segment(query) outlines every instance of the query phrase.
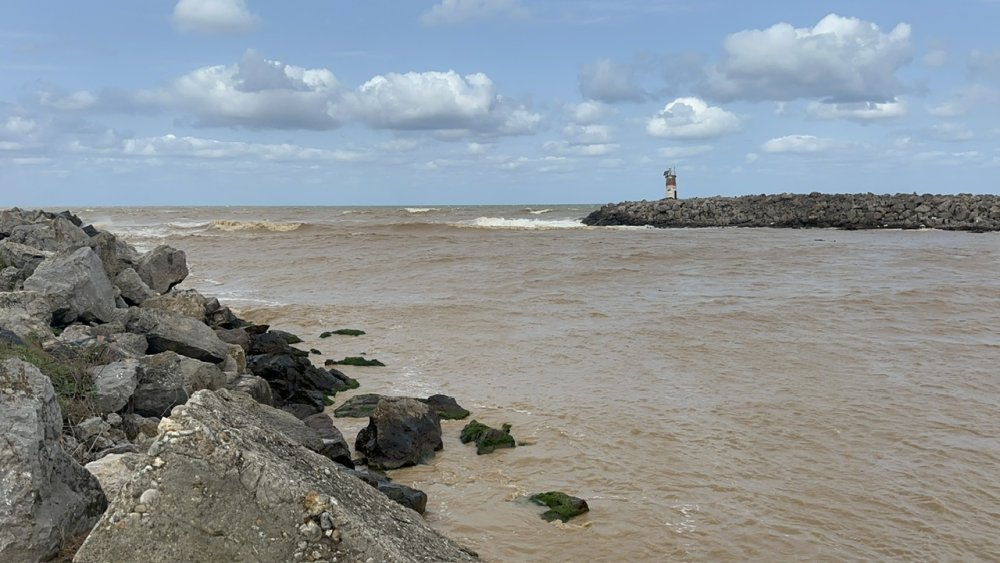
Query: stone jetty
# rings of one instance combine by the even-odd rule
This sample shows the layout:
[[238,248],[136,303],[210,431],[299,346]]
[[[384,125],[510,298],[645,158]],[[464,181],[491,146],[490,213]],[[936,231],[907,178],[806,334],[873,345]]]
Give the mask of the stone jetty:
[[926,228],[977,232],[1000,231],[1000,196],[963,194],[954,195],[906,194],[886,195],[870,194],[810,194],[751,195],[736,197],[716,197],[629,202],[607,204],[583,219],[584,224],[595,226],[649,226],[661,228],[712,227],[829,228],[848,229],[915,229]]

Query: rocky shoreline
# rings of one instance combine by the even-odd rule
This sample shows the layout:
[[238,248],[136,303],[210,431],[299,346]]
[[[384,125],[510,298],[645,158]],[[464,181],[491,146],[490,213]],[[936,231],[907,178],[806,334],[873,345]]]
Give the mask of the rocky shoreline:
[[582,220],[589,226],[648,226],[662,228],[733,227],[876,229],[916,229],[927,228],[979,232],[1000,231],[1000,196],[961,194],[957,195],[903,194],[890,195],[864,194],[810,194],[751,195],[736,197],[717,197],[613,203],[605,205]]
[[442,447],[440,419],[469,416],[452,398],[437,394],[426,399],[366,395],[369,423],[351,448],[324,409],[338,392],[358,387],[358,382],[334,368],[315,366],[295,335],[245,321],[217,300],[176,287],[188,274],[185,252],[163,245],[143,254],[112,234],[85,224],[70,212],[25,211],[16,208],[0,212],[0,434],[0,546],[0,561],[143,561],[474,561],[478,555],[432,529],[421,516],[428,499],[423,492],[395,483],[378,471],[422,463]]

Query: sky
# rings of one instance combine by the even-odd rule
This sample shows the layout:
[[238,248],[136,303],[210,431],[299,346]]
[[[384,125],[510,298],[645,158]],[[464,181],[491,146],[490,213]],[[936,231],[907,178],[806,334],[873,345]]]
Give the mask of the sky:
[[0,206],[261,205],[362,205],[596,203],[664,197],[664,169],[676,167],[680,198],[772,193],[997,193],[1000,163],[1000,0],[878,0],[825,2],[718,0],[274,0],[5,0],[0,6]]

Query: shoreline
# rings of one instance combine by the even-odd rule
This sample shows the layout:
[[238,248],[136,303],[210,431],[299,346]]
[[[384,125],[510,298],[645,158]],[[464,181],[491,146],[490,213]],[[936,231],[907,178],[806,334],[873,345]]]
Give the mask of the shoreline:
[[1000,196],[963,194],[954,195],[908,194],[883,195],[871,194],[823,194],[814,192],[809,194],[750,195],[745,196],[631,201],[606,204],[583,219],[583,223],[589,226],[650,226],[660,228],[753,227],[778,228],[830,228],[848,230],[871,229],[894,229],[911,230],[924,228],[976,232],[1000,232]]

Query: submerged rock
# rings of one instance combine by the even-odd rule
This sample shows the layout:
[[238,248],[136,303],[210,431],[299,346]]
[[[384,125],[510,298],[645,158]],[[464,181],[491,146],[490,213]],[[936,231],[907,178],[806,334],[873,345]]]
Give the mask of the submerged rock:
[[[334,410],[334,417],[360,418],[369,417],[380,400],[386,398],[394,398],[377,394],[357,394],[350,398]],[[470,412],[460,406],[454,398],[446,395],[436,394],[424,399],[415,399],[428,405],[441,419],[452,420],[458,420],[468,417]]]
[[437,561],[473,561],[475,557],[429,527],[417,514],[394,503],[332,461],[310,451],[271,429],[231,392],[224,390],[216,392],[200,391],[161,422],[160,435],[149,451],[149,471],[139,471],[116,498],[76,555],[76,563],[116,562],[171,563],[178,561],[296,561],[309,560],[426,562]]
[[558,491],[553,491],[532,495],[529,499],[535,503],[550,508],[540,516],[547,521],[561,520],[563,523],[581,514],[589,511],[589,507],[584,499],[574,497]]
[[490,427],[475,420],[473,420],[463,428],[461,432],[460,439],[463,444],[472,441],[476,442],[477,450],[477,455],[491,453],[498,448],[511,448],[516,447],[515,439],[510,435],[511,424],[503,424],[502,429],[497,429]]
[[383,398],[376,406],[369,420],[369,425],[358,433],[354,449],[365,458],[368,466],[377,469],[394,469],[424,462],[433,456],[434,452],[443,448],[440,419],[427,405],[409,398]]

